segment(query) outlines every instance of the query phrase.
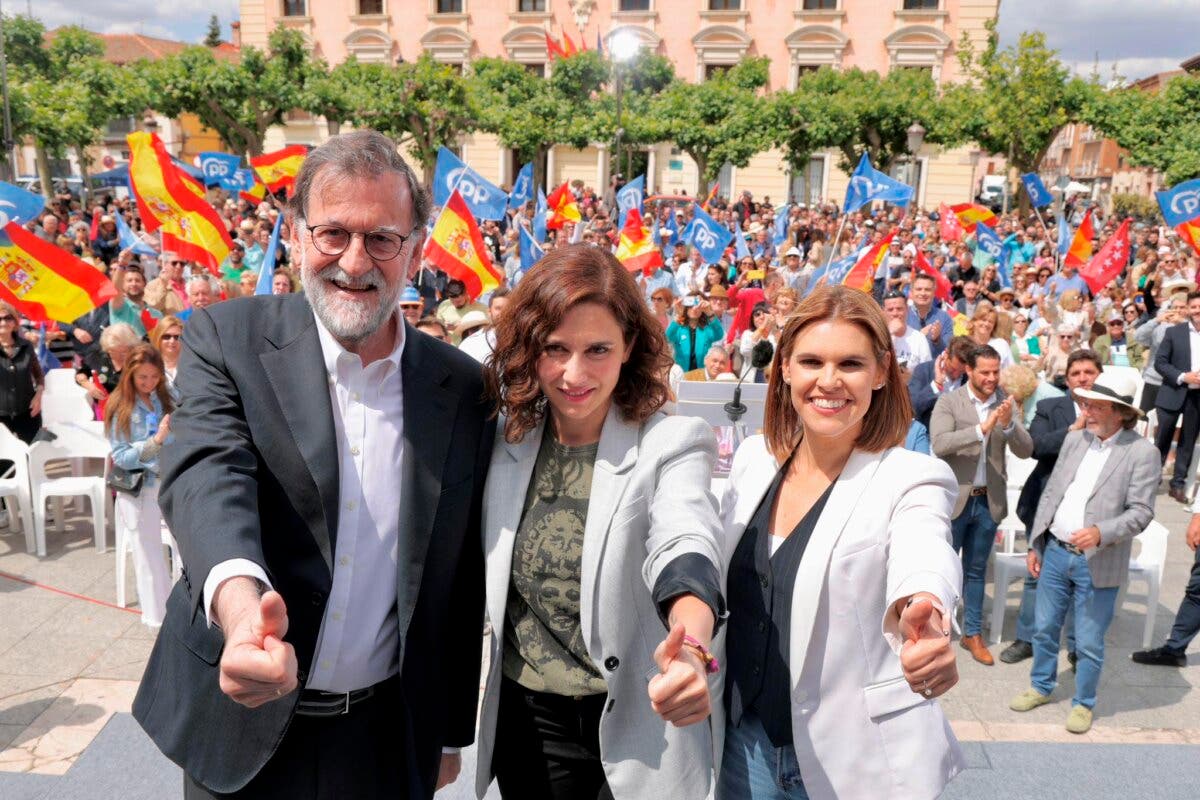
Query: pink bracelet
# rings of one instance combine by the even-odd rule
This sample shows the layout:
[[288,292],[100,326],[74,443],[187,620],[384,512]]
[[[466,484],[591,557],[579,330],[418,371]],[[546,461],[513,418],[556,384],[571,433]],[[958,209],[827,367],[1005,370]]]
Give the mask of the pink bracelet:
[[719,672],[720,667],[718,661],[707,648],[696,639],[689,635],[685,635],[683,639],[683,644],[692,648],[696,651],[698,656],[704,665],[707,674],[714,674]]

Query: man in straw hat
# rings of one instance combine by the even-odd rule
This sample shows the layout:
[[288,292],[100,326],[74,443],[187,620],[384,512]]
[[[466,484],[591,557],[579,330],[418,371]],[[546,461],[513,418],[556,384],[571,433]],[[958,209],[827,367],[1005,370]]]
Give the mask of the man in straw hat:
[[1079,735],[1090,730],[1104,654],[1104,637],[1114,615],[1119,588],[1126,579],[1134,536],[1143,531],[1153,518],[1160,466],[1154,446],[1132,429],[1143,413],[1134,405],[1136,379],[1105,372],[1097,378],[1090,389],[1079,387],[1072,391],[1085,417],[1085,428],[1069,432],[1036,510],[1027,559],[1030,572],[1038,581],[1033,642],[1032,687],[1013,698],[1009,708],[1020,713],[1050,702],[1056,684],[1060,634],[1068,608],[1074,608],[1077,663],[1075,689],[1066,729]]

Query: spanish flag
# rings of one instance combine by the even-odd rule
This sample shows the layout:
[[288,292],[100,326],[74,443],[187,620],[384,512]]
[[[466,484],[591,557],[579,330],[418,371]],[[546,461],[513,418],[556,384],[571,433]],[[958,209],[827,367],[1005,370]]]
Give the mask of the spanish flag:
[[206,266],[215,275],[233,247],[226,225],[205,198],[204,189],[193,180],[183,180],[180,171],[173,165],[158,134],[135,132],[126,136],[130,147],[130,184],[142,218],[148,233],[161,229],[165,248],[172,249],[183,258]]
[[436,220],[425,248],[424,257],[447,273],[449,277],[463,281],[468,294],[472,300],[500,285],[502,275],[492,263],[475,220],[460,193],[455,189]]
[[550,212],[547,222],[547,228],[553,230],[561,229],[566,221],[581,222],[581,214],[574,197],[570,192],[568,182],[563,182],[547,199],[547,205]]
[[564,30],[562,31],[563,45],[562,49],[565,57],[570,57],[576,55],[580,50],[569,36]]
[[1075,233],[1070,246],[1063,259],[1064,266],[1080,269],[1090,261],[1093,253],[1093,240],[1095,236],[1095,230],[1090,209],[1085,214],[1084,218]]
[[719,189],[719,182],[715,182],[702,205],[702,209],[706,212],[708,212],[708,207],[713,201]]
[[269,191],[274,193],[286,187],[290,196],[298,172],[308,152],[307,145],[292,145],[277,151],[249,158],[249,162]]
[[977,224],[981,222],[990,227],[997,227],[998,219],[992,211],[984,206],[972,203],[965,203],[951,206],[951,210],[957,217],[964,231],[968,233],[973,233]]
[[0,232],[0,298],[12,304],[19,312],[33,321],[72,322],[116,296],[115,288],[102,272],[82,261],[69,252],[46,242],[26,230],[18,222],[9,222]]
[[651,239],[649,233],[642,225],[641,211],[632,207],[627,213],[625,225],[620,234],[616,257],[630,272],[639,272],[648,276],[652,274],[656,268],[664,266],[661,252]]
[[848,272],[842,281],[842,285],[860,290],[868,293],[872,291],[875,275],[879,265],[887,255],[890,244],[895,234],[894,230],[877,244],[868,249]]
[[239,191],[239,198],[248,201],[251,205],[258,206],[264,199],[267,191],[266,187],[256,174],[255,184],[251,189]]
[[1200,254],[1200,218],[1197,218],[1181,224],[1175,227],[1176,232],[1180,235],[1181,239],[1189,244],[1196,253]]

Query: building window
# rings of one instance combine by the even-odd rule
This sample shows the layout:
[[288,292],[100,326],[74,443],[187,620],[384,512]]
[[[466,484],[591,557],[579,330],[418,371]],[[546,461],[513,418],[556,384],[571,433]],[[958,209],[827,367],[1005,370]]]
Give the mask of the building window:
[[709,10],[714,11],[736,11],[741,9],[741,0],[709,0]]
[[630,11],[649,11],[650,4],[650,0],[619,0],[618,10],[623,12]]
[[523,13],[538,12],[546,12],[546,0],[519,0],[518,5],[518,11]]
[[358,0],[358,13],[361,15],[382,15],[384,12],[384,0]]
[[282,0],[283,16],[288,17],[302,17],[307,15],[307,0]]
[[939,6],[939,0],[904,0],[903,5],[903,10],[937,10]]
[[463,0],[437,0],[436,8],[438,14],[458,14],[463,13]]
[[796,64],[796,75],[797,79],[801,78],[808,74],[817,72],[820,68],[821,65],[815,64]]
[[705,81],[710,80],[727,71],[730,69],[730,65],[722,64],[706,64],[704,67],[704,77]]
[[837,10],[838,0],[804,0],[803,5],[803,10]]
[[545,77],[545,63],[523,63],[522,66],[529,72],[539,77]]

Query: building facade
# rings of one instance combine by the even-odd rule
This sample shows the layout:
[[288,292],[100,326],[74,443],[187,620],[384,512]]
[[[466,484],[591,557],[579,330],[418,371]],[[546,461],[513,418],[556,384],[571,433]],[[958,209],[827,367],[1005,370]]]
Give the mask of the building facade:
[[[680,78],[698,81],[749,56],[767,56],[771,61],[769,91],[793,87],[800,74],[824,66],[870,70],[883,74],[898,68],[927,70],[938,82],[958,79],[957,45],[964,34],[980,50],[986,41],[985,23],[996,16],[1000,0],[241,0],[241,44],[265,47],[270,31],[280,24],[301,31],[320,55],[335,64],[354,54],[360,61],[392,62],[415,59],[427,51],[438,60],[467,67],[475,57],[500,56],[548,71],[545,31],[558,38],[563,33],[592,49],[627,31],[646,49],[671,59]],[[791,171],[779,151],[767,151],[740,169],[727,165],[720,174],[721,194],[730,196],[747,188],[756,195],[807,202],[842,198],[849,178],[835,167],[835,154],[817,154],[805,169]],[[911,171],[919,203],[926,206],[970,200],[978,186],[979,149],[926,146],[917,155],[917,167]],[[584,150],[556,147],[545,165],[548,184],[578,178],[599,189],[608,183],[608,144],[600,142]],[[645,159],[648,184],[652,191],[666,193],[694,192],[698,182],[695,164],[670,144],[649,147]],[[509,182],[520,165],[491,135],[474,134],[461,141],[461,153],[479,172],[501,184]],[[269,137],[268,147],[297,143],[317,144],[328,132],[322,120],[297,114]]]

